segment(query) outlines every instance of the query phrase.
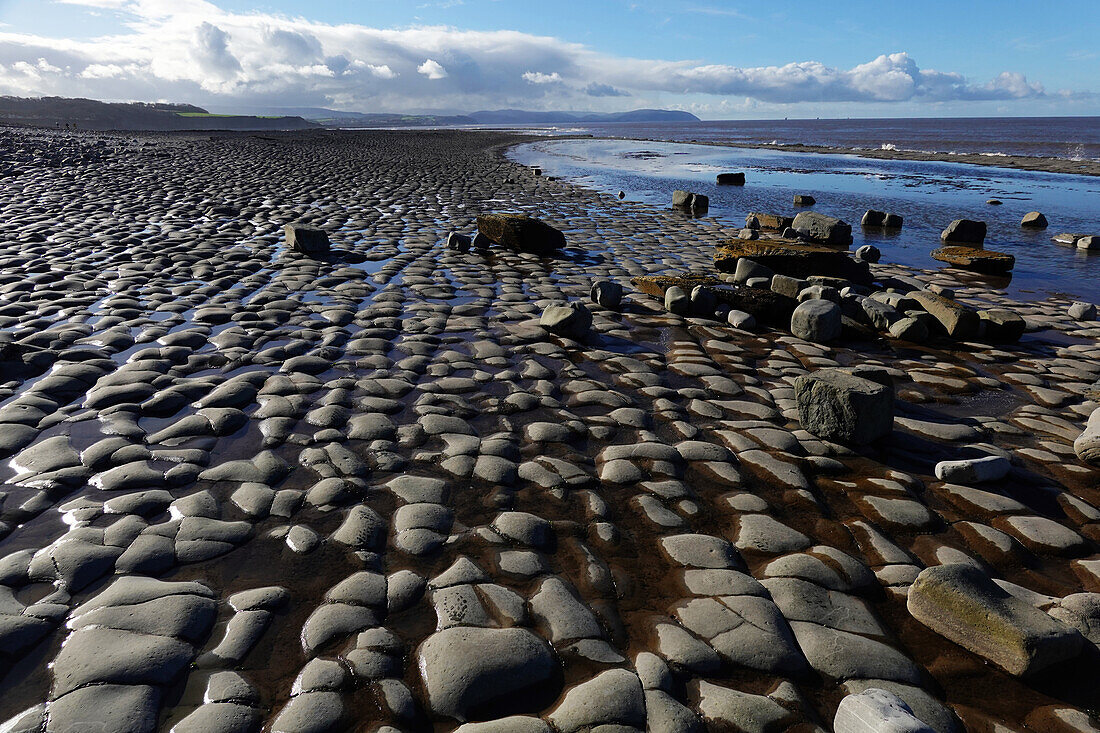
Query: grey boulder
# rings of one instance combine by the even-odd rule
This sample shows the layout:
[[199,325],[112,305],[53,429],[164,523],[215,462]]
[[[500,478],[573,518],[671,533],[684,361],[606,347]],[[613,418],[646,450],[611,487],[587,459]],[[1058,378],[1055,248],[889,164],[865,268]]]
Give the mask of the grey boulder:
[[796,379],[795,394],[801,426],[816,436],[842,443],[865,444],[889,434],[893,426],[894,398],[892,389],[876,382],[835,369],[824,369]]
[[582,303],[575,301],[564,305],[553,305],[547,307],[540,318],[540,326],[554,334],[574,339],[581,339],[588,333],[592,323],[592,314]]

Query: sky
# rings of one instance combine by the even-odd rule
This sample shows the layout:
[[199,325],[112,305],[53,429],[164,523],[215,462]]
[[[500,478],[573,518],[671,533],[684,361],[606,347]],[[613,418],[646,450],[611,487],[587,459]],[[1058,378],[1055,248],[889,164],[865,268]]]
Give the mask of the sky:
[[1100,115],[1100,51],[1094,39],[1100,24],[1100,1],[1050,0],[1041,4],[1011,0],[849,0],[833,3],[774,0],[770,2],[579,0],[313,0],[0,0],[0,94],[23,96],[80,96],[111,101],[184,102],[223,112],[309,106],[360,112],[457,113],[488,109],[616,111],[645,108],[687,110],[704,119],[763,119],[783,117],[888,117]]

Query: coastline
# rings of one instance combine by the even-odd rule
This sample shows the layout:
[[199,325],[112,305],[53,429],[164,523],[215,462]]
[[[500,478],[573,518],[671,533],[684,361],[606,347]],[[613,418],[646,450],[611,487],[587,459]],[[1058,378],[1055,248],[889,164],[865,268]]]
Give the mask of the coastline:
[[[0,410],[2,609],[19,633],[0,672],[0,721],[19,716],[22,730],[145,721],[143,729],[210,729],[231,719],[274,730],[382,729],[454,731],[462,721],[513,714],[516,729],[659,728],[661,722],[748,728],[766,714],[770,727],[806,731],[833,718],[844,695],[870,686],[892,689],[938,731],[985,730],[1004,720],[1050,730],[1060,711],[1096,709],[1097,658],[1051,669],[1039,683],[1008,676],[914,620],[905,607],[908,587],[924,568],[951,562],[984,563],[1026,602],[1100,589],[1095,557],[1100,539],[1100,471],[1073,459],[1073,438],[1097,403],[1089,388],[1100,376],[1100,326],[1070,317],[1066,298],[1021,301],[955,271],[874,264],[873,274],[952,289],[957,302],[973,309],[1009,308],[1025,319],[1028,333],[1017,343],[875,337],[819,344],[778,329],[741,330],[702,314],[675,314],[631,284],[636,277],[710,269],[729,227],[540,176],[504,157],[507,147],[545,137],[470,131],[132,134],[97,147],[102,135],[0,132],[19,190],[5,197],[0,249],[8,370]],[[824,368],[875,366],[897,389],[894,430],[875,444],[850,448],[819,439],[801,427],[793,381]],[[449,232],[474,233],[476,214],[523,211],[563,231],[566,246],[547,258],[505,249],[461,250],[444,246]],[[1012,456],[1011,474],[984,490],[940,481],[934,466],[984,450]],[[592,329],[578,339],[552,335],[539,325],[547,306],[569,301],[589,309]],[[292,221],[321,227],[333,241],[329,255],[308,256],[288,248],[283,226]],[[626,287],[618,308],[591,302],[597,279]]]

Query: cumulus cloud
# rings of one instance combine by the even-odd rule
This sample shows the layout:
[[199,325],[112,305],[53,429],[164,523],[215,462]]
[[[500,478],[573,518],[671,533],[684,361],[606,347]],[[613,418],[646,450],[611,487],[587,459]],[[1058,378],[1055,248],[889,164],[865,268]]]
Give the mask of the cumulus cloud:
[[609,55],[577,43],[512,30],[474,31],[435,26],[385,29],[356,24],[332,24],[264,12],[235,13],[206,0],[64,0],[114,14],[119,20],[117,33],[85,40],[20,34],[9,27],[0,32],[0,94],[85,96],[104,99],[175,100],[210,106],[328,106],[367,111],[458,110],[529,105],[533,108],[621,108],[623,96],[635,99],[637,104],[689,108],[700,103],[716,110],[733,98],[738,105],[854,102],[884,104],[927,102],[1037,99],[1047,95],[1042,85],[1028,81],[1022,74],[1007,71],[991,80],[970,81],[958,73],[923,68],[905,52],[888,54],[845,69],[808,59],[778,66],[750,67]]
[[522,74],[522,78],[532,84],[552,84],[561,83],[562,79],[561,75],[557,72],[547,74],[539,72],[533,72],[529,71]]
[[417,67],[417,72],[425,76],[430,79],[434,80],[445,79],[448,75],[447,70],[441,64],[430,58],[424,61],[421,65]]

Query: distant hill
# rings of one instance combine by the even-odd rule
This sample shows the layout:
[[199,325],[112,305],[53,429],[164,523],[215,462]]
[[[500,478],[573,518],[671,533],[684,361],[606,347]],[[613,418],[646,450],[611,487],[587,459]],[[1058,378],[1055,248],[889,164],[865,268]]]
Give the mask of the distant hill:
[[238,115],[215,115],[202,108],[187,104],[141,103],[107,103],[88,99],[55,97],[27,98],[0,96],[0,123],[52,127],[67,127],[74,126],[78,129],[95,130],[171,131],[176,130],[294,130],[320,127],[317,123],[295,116],[262,117]]
[[484,124],[539,124],[597,122],[696,122],[700,120],[693,114],[679,111],[646,109],[615,113],[506,110],[480,111],[465,115],[454,115],[375,113],[351,112],[312,107],[288,107],[284,108],[252,107],[225,107],[237,111],[267,115],[296,115],[329,127],[383,127],[442,126]]
[[545,124],[565,122],[699,122],[699,118],[690,113],[681,111],[645,109],[616,113],[603,113],[552,111],[542,112],[506,109],[502,110],[474,112],[468,116],[480,124]]

